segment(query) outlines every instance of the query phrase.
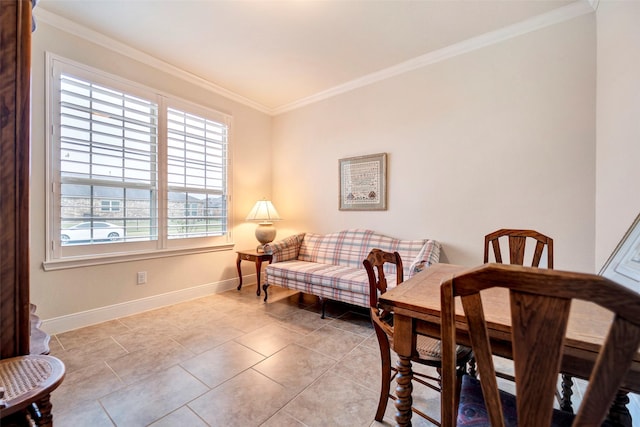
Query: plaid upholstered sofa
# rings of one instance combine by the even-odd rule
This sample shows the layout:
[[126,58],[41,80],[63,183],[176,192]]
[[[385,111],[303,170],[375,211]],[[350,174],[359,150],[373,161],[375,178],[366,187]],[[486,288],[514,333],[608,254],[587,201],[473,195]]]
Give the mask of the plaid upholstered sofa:
[[[271,285],[299,291],[320,297],[322,302],[322,315],[324,319],[324,309],[326,300],[334,300],[364,307],[369,307],[369,288],[367,275],[362,263],[372,249],[376,248],[391,252],[398,251],[403,261],[405,279],[439,260],[440,248],[439,242],[430,239],[410,240],[400,240],[365,229],[351,229],[329,234],[302,233],[265,245],[265,252],[272,254],[273,259],[266,269],[266,280],[263,286],[266,302],[268,297],[267,289]],[[390,287],[395,286],[395,266],[390,264],[387,273]]]

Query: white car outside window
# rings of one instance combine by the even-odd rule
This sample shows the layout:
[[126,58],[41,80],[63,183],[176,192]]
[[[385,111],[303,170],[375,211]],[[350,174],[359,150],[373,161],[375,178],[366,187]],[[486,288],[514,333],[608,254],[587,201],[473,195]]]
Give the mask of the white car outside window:
[[107,242],[121,240],[124,236],[124,229],[120,226],[105,222],[83,222],[61,230],[61,238],[62,244],[89,242],[102,241]]

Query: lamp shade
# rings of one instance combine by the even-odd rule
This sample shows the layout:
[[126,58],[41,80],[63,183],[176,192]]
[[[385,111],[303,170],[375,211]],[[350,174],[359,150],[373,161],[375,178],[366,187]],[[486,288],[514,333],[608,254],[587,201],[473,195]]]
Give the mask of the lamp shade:
[[277,211],[273,205],[271,201],[264,199],[256,202],[256,203],[246,218],[247,221],[258,221],[264,223],[270,223],[273,221],[277,221],[281,220],[281,219]]

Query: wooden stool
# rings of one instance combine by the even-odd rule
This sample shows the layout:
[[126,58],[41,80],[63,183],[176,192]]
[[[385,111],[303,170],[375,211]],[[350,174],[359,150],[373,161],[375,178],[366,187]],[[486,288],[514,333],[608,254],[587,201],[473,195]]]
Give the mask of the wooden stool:
[[[51,410],[50,393],[60,385],[65,375],[65,367],[62,361],[52,356],[42,355],[26,355],[0,360],[0,386],[2,390],[0,398],[0,420],[13,416],[6,420],[10,424],[14,422],[20,425],[26,417],[27,410],[36,426],[53,426]],[[3,426],[4,421],[0,421]]]

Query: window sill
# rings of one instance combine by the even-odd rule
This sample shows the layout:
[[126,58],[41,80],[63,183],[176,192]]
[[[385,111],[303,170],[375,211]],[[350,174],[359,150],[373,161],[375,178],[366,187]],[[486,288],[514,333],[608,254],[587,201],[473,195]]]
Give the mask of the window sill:
[[96,256],[70,257],[63,259],[44,261],[42,264],[44,271],[52,271],[75,268],[112,264],[135,261],[170,257],[233,250],[235,243],[227,243],[225,244],[195,248],[190,248],[172,249],[108,254]]

